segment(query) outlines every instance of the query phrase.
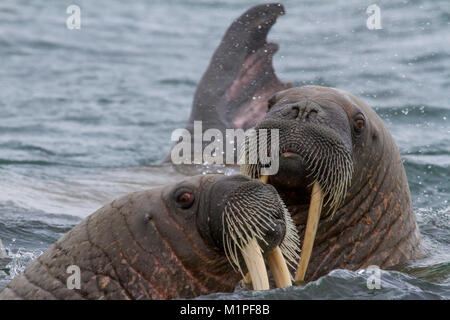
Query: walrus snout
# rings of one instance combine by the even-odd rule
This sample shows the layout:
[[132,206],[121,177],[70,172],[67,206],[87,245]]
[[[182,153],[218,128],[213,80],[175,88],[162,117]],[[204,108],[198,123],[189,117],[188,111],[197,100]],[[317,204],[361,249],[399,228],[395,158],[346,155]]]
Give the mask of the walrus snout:
[[264,238],[265,241],[259,241],[258,244],[259,244],[264,256],[266,256],[278,246],[281,244],[284,237],[286,233],[286,224],[283,218],[277,218],[272,220],[273,224],[273,227],[265,231]]
[[[286,222],[284,219],[284,205],[274,188],[270,185],[264,184],[257,180],[253,180],[242,184],[228,195],[225,205],[223,214],[225,219],[223,228],[244,234],[250,234],[254,232],[259,232],[261,236],[258,242],[264,254],[273,250],[276,246],[280,245],[286,233]],[[233,220],[233,226],[227,223],[228,218]],[[261,224],[258,224],[258,219],[261,219]]]
[[[302,195],[310,194],[314,182],[319,182],[328,198],[326,204],[330,204],[328,212],[333,211],[343,200],[347,188],[351,181],[353,170],[353,157],[351,143],[351,132],[344,128],[348,124],[348,120],[342,115],[343,111],[332,108],[328,109],[317,102],[312,102],[307,99],[286,95],[291,89],[283,91],[285,96],[278,94],[280,100],[278,102],[272,101],[273,105],[264,119],[254,129],[279,130],[279,171],[270,177],[270,182],[278,191],[293,190],[300,196],[296,198],[302,202],[296,204],[304,204],[304,200],[310,199]],[[243,172],[257,179],[260,165],[247,165],[243,165]],[[300,99],[296,103],[295,99]]]
[[[291,265],[295,265],[298,255],[296,251],[299,243],[295,227],[283,202],[274,188],[257,180],[250,180],[242,175],[236,177],[224,178],[222,182],[215,186],[213,194],[224,198],[219,208],[221,219],[212,223],[215,225],[213,234],[214,240],[224,252],[231,264],[244,275],[248,271],[251,277],[255,289],[268,289],[268,282],[263,259],[266,257],[278,286],[285,286],[290,284],[290,279],[285,260]],[[258,284],[254,282],[261,278],[266,279]]]

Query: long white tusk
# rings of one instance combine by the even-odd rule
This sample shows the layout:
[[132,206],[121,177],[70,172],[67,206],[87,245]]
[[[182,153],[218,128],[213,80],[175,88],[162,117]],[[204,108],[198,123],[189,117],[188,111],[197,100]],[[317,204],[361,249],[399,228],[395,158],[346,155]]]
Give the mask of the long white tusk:
[[273,251],[268,254],[267,259],[268,264],[274,278],[277,288],[281,288],[286,287],[292,285],[291,278],[286,262],[282,254],[281,249],[277,246]]
[[317,181],[315,181],[312,190],[310,206],[309,208],[307,222],[301,255],[298,268],[295,277],[295,281],[300,283],[304,281],[305,276],[311,255],[314,243],[321,212],[322,208],[324,195],[321,187]]
[[267,271],[261,251],[256,239],[252,238],[242,251],[242,254],[251,278],[252,285],[254,290],[269,290],[269,283],[267,273]]

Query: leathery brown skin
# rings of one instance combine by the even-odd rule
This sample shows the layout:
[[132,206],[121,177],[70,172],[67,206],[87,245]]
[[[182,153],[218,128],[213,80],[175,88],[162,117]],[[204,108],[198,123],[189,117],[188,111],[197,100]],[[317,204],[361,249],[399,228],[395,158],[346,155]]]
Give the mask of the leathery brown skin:
[[[412,206],[406,175],[398,149],[391,135],[377,114],[366,104],[356,97],[342,90],[317,86],[307,86],[280,91],[269,100],[269,110],[265,118],[255,128],[278,128],[280,132],[280,166],[278,174],[270,177],[268,182],[275,187],[286,204],[298,229],[301,241],[303,241],[313,178],[303,162],[301,152],[291,150],[302,138],[301,133],[303,127],[313,125],[333,133],[343,146],[347,146],[353,162],[353,171],[350,185],[342,202],[335,213],[331,214],[328,207],[323,207],[310,262],[305,277],[306,281],[314,280],[338,268],[355,270],[372,265],[388,268],[421,256],[423,252],[420,243],[420,236]],[[313,145],[321,142],[319,137],[308,141]]]
[[[136,192],[116,200],[89,216],[54,244],[25,270],[23,274],[14,278],[0,294],[0,299],[158,299],[189,298],[214,292],[228,292],[233,291],[243,276],[234,270],[220,247],[222,236],[220,228],[221,213],[228,194],[234,193],[244,185],[248,188],[249,184],[276,194],[272,186],[266,190],[266,185],[244,176],[203,175],[190,178],[176,184],[144,191]],[[81,288],[70,290],[66,284],[69,275],[66,271],[69,265],[78,265],[81,271]],[[284,235],[281,229],[267,237],[269,246],[277,246]]]
[[[252,7],[234,20],[226,31],[196,89],[191,112],[186,128],[190,133],[194,134],[194,121],[201,121],[203,133],[210,128],[219,129],[224,135],[227,128],[248,130],[265,116],[267,100],[276,92],[293,86],[289,83],[284,83],[279,80],[275,73],[272,60],[278,49],[278,44],[267,41],[267,36],[271,28],[285,11],[284,7],[279,3],[266,3]],[[186,166],[175,166],[179,170],[185,172]],[[170,154],[163,161],[171,162]],[[203,148],[208,143],[204,141]]]

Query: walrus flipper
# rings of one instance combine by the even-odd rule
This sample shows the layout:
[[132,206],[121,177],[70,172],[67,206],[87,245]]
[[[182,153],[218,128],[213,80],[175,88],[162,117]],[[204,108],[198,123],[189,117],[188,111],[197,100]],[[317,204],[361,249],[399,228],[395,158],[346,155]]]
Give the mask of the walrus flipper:
[[193,121],[202,120],[203,130],[214,128],[221,130],[228,128],[240,128],[247,129],[254,126],[263,117],[267,110],[267,100],[276,92],[291,86],[281,82],[275,74],[271,58],[278,49],[277,44],[267,42],[266,38],[269,31],[280,15],[284,14],[284,8],[280,3],[258,5],[248,10],[231,24],[214,54],[208,68],[204,74],[196,90],[191,113],[188,125],[188,129],[192,132]]

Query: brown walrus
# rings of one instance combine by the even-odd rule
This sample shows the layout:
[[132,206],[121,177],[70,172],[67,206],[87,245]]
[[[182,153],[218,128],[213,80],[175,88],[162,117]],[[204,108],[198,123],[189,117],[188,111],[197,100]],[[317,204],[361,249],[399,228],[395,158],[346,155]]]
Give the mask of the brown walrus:
[[[412,207],[409,189],[401,157],[394,140],[378,115],[366,104],[356,97],[342,90],[317,86],[305,86],[277,92],[268,102],[269,109],[264,119],[256,125],[256,129],[279,129],[279,172],[275,175],[265,177],[266,181],[274,186],[287,205],[303,241],[302,259],[304,266],[299,268],[296,278],[300,280],[314,280],[337,268],[355,270],[372,265],[388,268],[421,256],[420,236]],[[243,171],[254,177],[259,177],[259,164],[243,166]]]
[[[282,260],[271,259],[272,252],[278,250],[290,261],[295,263],[295,249],[298,245],[298,239],[290,217],[274,188],[244,176],[203,175],[190,178],[182,182],[151,190],[136,192],[116,200],[89,216],[53,245],[26,269],[22,275],[16,277],[0,293],[0,299],[158,299],[189,298],[219,291],[226,292],[232,291],[248,269],[254,284],[267,275],[261,252],[263,252],[275,275],[278,267],[287,269]],[[80,267],[81,282],[79,289],[69,289],[67,283],[68,276],[67,268],[72,265]]]

